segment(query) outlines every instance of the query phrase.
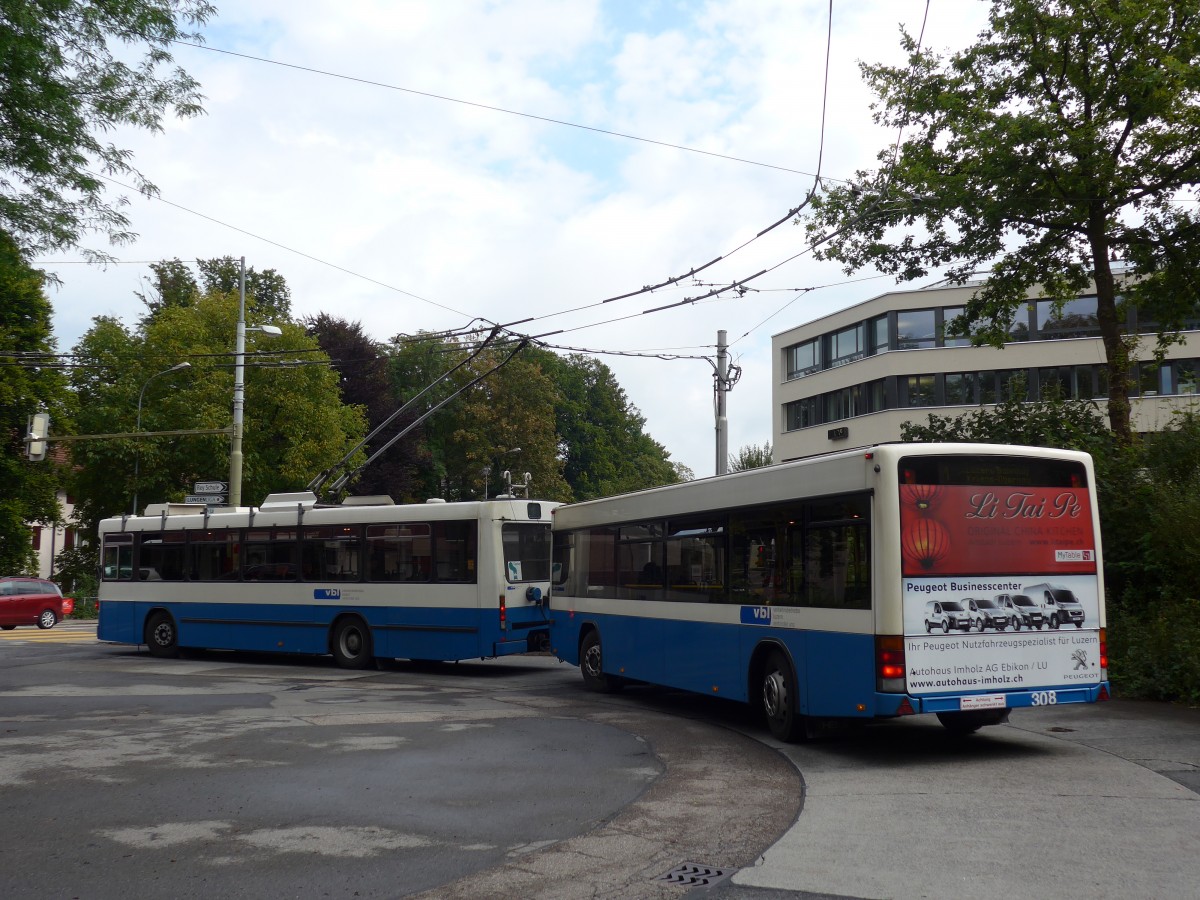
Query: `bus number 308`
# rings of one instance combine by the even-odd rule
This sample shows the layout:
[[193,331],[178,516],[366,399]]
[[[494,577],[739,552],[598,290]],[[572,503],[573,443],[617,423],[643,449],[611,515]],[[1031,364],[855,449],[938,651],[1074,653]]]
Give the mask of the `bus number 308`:
[[1039,691],[1032,694],[1032,705],[1037,706],[1044,706],[1055,705],[1057,702],[1057,691]]

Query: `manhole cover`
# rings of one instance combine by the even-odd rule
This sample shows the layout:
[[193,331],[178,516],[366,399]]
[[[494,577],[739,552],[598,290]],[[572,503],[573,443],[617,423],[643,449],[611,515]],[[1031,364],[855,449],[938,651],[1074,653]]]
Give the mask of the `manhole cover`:
[[702,864],[684,863],[657,879],[658,881],[686,886],[708,886],[731,876],[735,870],[727,868],[719,868]]
[[1057,726],[1053,726],[1046,729],[1050,732],[1061,733],[1070,733],[1075,731],[1075,729],[1067,727]]

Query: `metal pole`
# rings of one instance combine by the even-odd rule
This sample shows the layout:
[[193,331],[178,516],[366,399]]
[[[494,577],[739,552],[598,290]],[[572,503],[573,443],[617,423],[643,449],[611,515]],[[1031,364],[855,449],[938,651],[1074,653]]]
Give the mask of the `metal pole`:
[[244,374],[245,352],[245,259],[243,255],[240,262],[239,293],[239,315],[236,328],[235,347],[235,377],[233,399],[233,430],[231,447],[229,489],[229,506],[237,508],[241,503],[241,490],[243,455],[242,450],[244,408]]
[[727,334],[726,330],[719,330],[717,340],[717,372],[715,378],[716,406],[716,461],[715,474],[722,475],[728,473],[727,394],[729,388]]
[[[139,393],[135,432],[141,432],[141,418],[144,395],[146,388],[153,379],[168,373],[190,368],[190,362],[181,362],[167,369],[151,375],[144,383]],[[140,468],[140,443],[138,443],[135,454],[134,491],[132,509],[132,515],[137,515]]]

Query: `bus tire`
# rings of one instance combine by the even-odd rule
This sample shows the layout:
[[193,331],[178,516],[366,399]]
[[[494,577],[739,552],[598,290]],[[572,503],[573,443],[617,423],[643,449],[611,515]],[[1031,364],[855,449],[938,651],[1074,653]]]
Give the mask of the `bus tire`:
[[178,633],[176,624],[170,613],[164,610],[159,610],[152,613],[147,619],[144,632],[144,641],[151,655],[160,658],[177,658],[180,654],[178,642]]
[[580,645],[580,668],[585,686],[588,690],[605,693],[612,693],[621,689],[623,683],[616,677],[605,674],[603,670],[603,655],[601,639],[598,630],[592,629],[587,632]]
[[771,734],[778,740],[789,743],[798,742],[806,736],[807,728],[803,717],[798,710],[798,692],[796,679],[790,664],[782,652],[773,649],[768,655],[763,669],[761,694],[762,708]]
[[331,652],[338,666],[347,669],[367,669],[375,664],[371,634],[368,626],[356,616],[347,616],[337,621],[334,627],[331,640]]

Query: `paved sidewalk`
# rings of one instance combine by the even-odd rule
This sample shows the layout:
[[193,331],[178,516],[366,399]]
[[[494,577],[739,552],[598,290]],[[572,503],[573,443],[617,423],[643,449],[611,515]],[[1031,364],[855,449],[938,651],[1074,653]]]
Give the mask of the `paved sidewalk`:
[[920,717],[874,729],[864,738],[779,747],[804,776],[804,802],[800,818],[754,867],[743,869],[711,895],[720,898],[824,897],[855,898],[978,898],[982,900],[1083,900],[1196,897],[1200,871],[1200,709],[1115,700],[1104,704],[1017,712],[1011,725],[988,728],[965,740],[949,740],[936,720]]

